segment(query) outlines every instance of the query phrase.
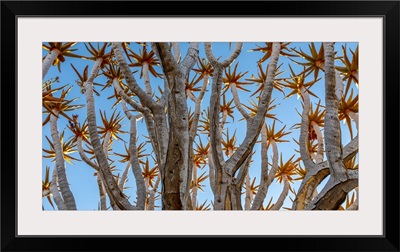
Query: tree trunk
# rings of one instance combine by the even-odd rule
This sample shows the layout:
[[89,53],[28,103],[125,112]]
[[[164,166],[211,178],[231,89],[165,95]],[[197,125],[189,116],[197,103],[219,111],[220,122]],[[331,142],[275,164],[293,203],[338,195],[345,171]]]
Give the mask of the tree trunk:
[[286,176],[285,176],[283,180],[284,182],[284,186],[280,195],[276,203],[272,206],[270,210],[279,210],[283,205],[284,201],[286,198],[288,194],[290,186],[289,182]]
[[56,156],[56,166],[58,179],[58,183],[60,188],[61,194],[64,200],[64,203],[68,211],[69,210],[77,210],[76,206],[75,199],[70,189],[66,173],[65,162],[64,158],[58,130],[57,127],[57,120],[58,118],[54,115],[58,115],[58,110],[53,110],[54,114],[50,114],[50,124],[51,136],[53,141],[54,149]]
[[104,210],[103,211],[107,210],[106,200],[106,196],[104,186],[102,180],[100,176],[100,172],[99,174],[98,172],[96,176],[99,190],[100,200],[100,210]]
[[54,61],[60,53],[58,49],[52,49],[46,56],[42,63],[42,80],[44,79],[47,73],[52,65]]
[[51,180],[50,190],[53,196],[53,198],[57,206],[58,210],[67,210],[66,205],[65,207],[64,201],[61,196],[58,189],[57,184],[57,180],[58,180],[57,175],[57,171],[56,167],[53,171],[52,182]]
[[96,60],[91,72],[90,76],[84,86],[86,91],[87,115],[88,124],[90,140],[94,150],[96,158],[100,168],[99,171],[102,177],[105,184],[105,188],[107,193],[113,200],[120,210],[135,210],[135,208],[130,204],[128,200],[123,194],[116,183],[112,173],[109,166],[107,158],[102,148],[99,135],[98,136],[96,120],[94,99],[93,92],[93,82],[99,70],[102,60],[101,58]]
[[346,171],[342,158],[342,149],[340,123],[338,113],[339,102],[336,96],[335,79],[335,75],[333,43],[327,42],[323,43],[325,55],[325,98],[326,110],[324,135],[325,133],[325,148],[327,157],[330,167],[330,173],[333,178],[342,182],[346,181],[348,177]]

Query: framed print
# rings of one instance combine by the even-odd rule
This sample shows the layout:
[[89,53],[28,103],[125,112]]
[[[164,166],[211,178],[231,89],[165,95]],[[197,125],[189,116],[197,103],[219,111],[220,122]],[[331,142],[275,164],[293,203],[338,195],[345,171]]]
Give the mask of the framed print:
[[395,1],[278,1],[230,2],[186,1],[58,2],[1,1],[1,8],[1,92],[1,251],[196,251],[200,250],[277,251],[399,251],[399,174],[398,170],[399,108],[399,2]]

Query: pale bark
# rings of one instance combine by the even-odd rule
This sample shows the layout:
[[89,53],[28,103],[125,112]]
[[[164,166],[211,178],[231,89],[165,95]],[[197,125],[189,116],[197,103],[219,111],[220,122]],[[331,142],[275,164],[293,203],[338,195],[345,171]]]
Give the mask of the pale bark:
[[[211,151],[212,150],[210,149],[207,155],[208,164],[209,168],[209,176],[210,186],[213,193],[214,196],[216,193],[216,179],[215,172],[216,174],[214,163],[213,165],[213,161]],[[211,148],[211,146],[209,147]]]
[[252,194],[250,186],[250,177],[248,173],[247,172],[245,179],[246,190],[245,205],[245,210],[250,210],[250,206],[252,199]]
[[149,201],[148,205],[147,210],[154,210],[155,199],[155,195],[157,191],[157,189],[160,183],[161,179],[161,177],[159,173],[152,189],[149,194]]
[[[91,167],[97,171],[95,173],[99,190],[100,200],[100,210],[107,210],[106,201],[106,196],[104,187],[104,183],[100,175],[99,170],[100,169],[98,165],[93,162],[88,158],[84,152],[82,145],[82,138],[80,135],[77,139],[77,144],[78,152],[83,161]],[[108,148],[107,151],[108,153]]]
[[[257,192],[256,197],[254,200],[251,210],[258,210],[260,209],[267,194],[269,187],[273,181],[278,170],[278,148],[275,140],[273,139],[269,139],[271,145],[273,149],[273,157],[271,170],[270,170],[268,174],[268,169],[266,168],[261,168],[265,170],[264,174],[262,171],[262,176],[264,179],[263,183],[260,183],[260,186]],[[265,153],[265,157],[262,158],[262,167],[267,167],[268,162],[267,155],[267,148],[266,146],[263,148],[262,146],[262,150],[264,154],[264,150],[265,148],[266,149]]]
[[141,210],[145,209],[146,197],[146,189],[143,178],[138,157],[136,142],[137,136],[136,121],[136,117],[134,116],[129,116],[129,114],[127,114],[128,117],[130,121],[130,139],[129,143],[130,161],[137,188],[137,207]]
[[124,191],[124,186],[126,182],[131,165],[129,161],[128,161],[124,170],[123,174],[121,176],[119,183],[119,185],[118,185],[121,191]]
[[284,186],[282,191],[276,203],[272,206],[270,210],[278,210],[282,207],[285,200],[288,194],[290,186],[289,182],[286,176],[285,175],[283,179],[284,183]]
[[187,78],[189,74],[189,73],[196,62],[199,52],[199,43],[197,42],[190,42],[190,44],[187,52],[185,57],[179,65],[180,68],[185,79],[186,78]]
[[344,201],[348,193],[356,187],[358,186],[358,170],[352,170],[345,174],[349,177],[345,181],[341,181],[337,179],[331,175],[327,183],[317,197],[316,196],[304,210],[337,210]]
[[105,211],[103,210],[107,210],[106,201],[106,196],[104,186],[99,172],[96,176],[97,180],[98,186],[100,198],[100,210]]
[[64,200],[64,203],[68,211],[69,210],[77,210],[75,199],[72,192],[71,192],[66,173],[65,165],[65,161],[63,156],[63,152],[61,144],[58,130],[57,125],[57,120],[58,118],[54,115],[58,115],[58,110],[53,110],[54,114],[50,114],[50,130],[56,156],[56,167],[58,179],[58,182],[60,189],[61,194]]
[[115,55],[116,61],[121,70],[122,73],[126,81],[129,88],[133,93],[139,97],[140,101],[152,110],[156,107],[156,102],[143,90],[140,87],[137,83],[129,66],[123,55],[121,45],[121,43],[112,43],[112,49]]
[[336,97],[339,103],[340,103],[341,99],[343,95],[344,88],[344,84],[341,77],[340,78],[340,73],[335,68],[335,89]]
[[197,195],[198,187],[197,189],[198,182],[197,173],[197,169],[196,165],[193,165],[193,180],[192,197],[192,206],[195,211],[197,204]]
[[235,106],[242,115],[246,120],[250,118],[250,117],[243,107],[240,101],[236,86],[234,83],[230,83],[229,86],[232,93]]
[[123,194],[116,183],[110,170],[107,158],[103,150],[101,145],[100,138],[97,131],[95,108],[93,92],[93,82],[99,70],[102,60],[101,58],[96,60],[89,77],[87,81],[84,85],[86,91],[87,115],[88,125],[90,140],[94,150],[96,158],[100,168],[99,172],[103,179],[105,183],[106,192],[113,200],[120,210],[134,210],[135,208],[129,202],[127,198]]
[[58,189],[57,184],[57,179],[58,181],[57,174],[57,169],[53,169],[53,172],[52,179],[50,187],[50,191],[53,196],[54,201],[57,206],[58,210],[67,210],[66,205],[65,207],[64,201],[61,196]]
[[226,122],[227,116],[227,112],[225,109],[222,113],[222,116],[220,124],[220,128],[221,134],[222,134],[224,127],[224,126]]
[[55,59],[56,59],[60,52],[58,49],[52,49],[46,56],[42,63],[42,80],[44,79],[52,65]]
[[[165,148],[162,147],[166,140],[164,136],[166,136],[166,126],[162,117],[164,117],[156,114],[156,119],[160,122],[157,124],[163,128],[158,127],[158,131],[154,125],[154,121],[149,109],[140,105],[131,99],[126,94],[119,85],[119,82],[117,78],[114,78],[113,83],[115,88],[117,92],[122,98],[122,102],[121,102],[124,112],[128,116],[128,110],[125,103],[127,103],[134,109],[142,113],[144,117],[146,123],[146,127],[148,132],[151,143],[159,165],[163,165],[163,157]],[[161,141],[159,140],[161,136]]]
[[164,175],[162,179],[163,185],[163,209],[171,210],[186,209],[186,206],[189,194],[189,186],[191,171],[191,167],[189,167],[189,161],[192,149],[189,149],[188,112],[185,90],[185,80],[194,64],[198,54],[198,43],[191,43],[186,56],[180,64],[178,65],[169,49],[167,43],[154,43],[155,50],[159,57],[162,64],[163,71],[167,80],[170,91],[170,96],[168,100],[168,111],[169,135],[168,148],[165,161],[165,174],[168,174],[168,179]]
[[[306,174],[300,185],[299,189],[298,189],[296,197],[293,203],[292,209],[299,210],[305,209],[308,204],[315,198],[314,193],[318,185],[330,174],[329,170],[329,166],[327,161],[326,161],[314,166],[310,169],[308,169]],[[355,156],[358,151],[358,136],[356,136],[351,142],[346,145],[343,150],[343,161],[346,162]]]
[[273,155],[272,166],[271,170],[269,174],[268,184],[269,186],[272,182],[276,173],[278,170],[278,148],[275,140],[274,139],[270,139],[270,145],[272,146],[273,150]]
[[319,126],[316,122],[312,121],[311,124],[317,136],[318,148],[316,158],[316,164],[318,164],[322,162],[323,161],[324,149],[324,142],[321,130],[320,130]]
[[[190,191],[190,180],[192,177],[193,168],[190,165],[190,160],[193,160],[194,153],[193,150],[194,138],[197,130],[197,126],[199,117],[199,113],[193,119],[191,127],[188,132],[188,161],[189,159],[187,175],[184,170],[181,170],[181,178],[183,175],[183,182],[180,189],[182,197],[181,195],[182,200],[186,199],[186,203],[183,205],[184,209],[192,210],[192,205],[189,189]],[[195,42],[191,42],[188,49],[185,57],[179,65],[180,70],[183,74],[183,81],[189,78],[189,74],[192,68],[196,62],[199,52],[199,43]],[[206,79],[204,82],[198,98],[196,98],[195,105],[195,109],[201,105],[205,91],[208,82]],[[183,188],[185,192],[182,194]],[[189,122],[189,118],[187,121]]]
[[225,162],[222,155],[221,142],[222,138],[221,135],[219,114],[220,112],[220,100],[222,81],[222,73],[225,67],[229,66],[237,57],[240,53],[242,48],[242,43],[237,43],[231,55],[223,62],[218,62],[213,53],[211,43],[205,42],[204,44],[207,57],[214,68],[212,87],[210,102],[210,140],[212,161],[215,168],[216,186],[216,192],[214,195],[214,210],[222,210],[226,208],[226,206],[231,204],[227,200],[228,186],[232,179],[232,176],[229,177],[223,169]]
[[268,186],[269,175],[268,174],[268,155],[267,140],[268,142],[266,131],[266,126],[265,121],[264,123],[261,130],[261,171],[260,182],[258,190],[254,198],[252,206],[251,205],[251,210],[258,210],[260,209],[267,194]]
[[346,173],[346,169],[342,160],[342,146],[341,139],[340,122],[338,116],[338,110],[339,104],[335,92],[335,75],[334,58],[333,43],[326,42],[323,43],[325,56],[325,101],[326,107],[325,124],[325,128],[324,132],[325,136],[325,143],[326,155],[329,163],[331,176],[336,179],[342,182],[346,181],[348,177]]
[[354,122],[356,126],[357,132],[359,128],[359,117],[357,113],[354,113],[354,112],[350,110],[346,110],[345,112]]
[[105,137],[104,136],[103,147],[103,151],[106,157],[107,159],[108,157],[108,151],[110,143],[111,138],[110,140],[111,135],[110,131],[107,131]]
[[152,95],[152,89],[150,84],[149,71],[149,66],[147,62],[143,62],[142,68],[143,78],[145,86],[145,88],[147,95],[151,97]]
[[308,145],[307,140],[308,142],[309,128],[309,118],[310,102],[310,98],[308,93],[303,86],[302,88],[301,86],[301,92],[303,99],[304,105],[302,113],[302,118],[300,132],[299,142],[301,159],[304,164],[306,171],[311,168],[315,165],[310,156],[310,152],[308,149]]
[[222,70],[218,63],[217,65],[214,66],[214,71],[212,85],[212,91],[210,99],[209,126],[210,124],[210,147],[211,157],[212,163],[215,169],[216,185],[218,188],[218,193],[213,195],[217,198],[215,198],[215,205],[219,204],[221,201],[219,194],[221,193],[220,188],[222,181],[222,171],[224,163],[222,152],[221,144],[222,140],[221,131],[219,126],[220,122],[219,120],[220,104],[220,97],[222,81]]
[[114,78],[113,82],[115,90],[117,91],[118,95],[120,95],[122,98],[122,100],[129,104],[134,109],[140,112],[144,113],[146,109],[146,108],[137,103],[128,96],[122,89],[119,84],[119,80],[116,78]]
[[209,77],[208,75],[204,75],[203,78],[203,84],[200,93],[196,99],[195,102],[195,108],[193,116],[193,118],[190,130],[190,141],[188,142],[192,143],[192,144],[189,145],[192,146],[194,140],[194,138],[197,132],[197,130],[200,114],[202,100],[203,100],[206,89],[209,82]]
[[212,52],[211,47],[211,43],[205,43],[205,48],[206,54],[209,60],[214,67],[214,76],[210,108],[210,134],[214,160],[217,172],[217,185],[218,189],[215,198],[215,209],[220,210],[225,209],[231,203],[227,197],[227,187],[231,184],[236,172],[246,161],[251,153],[261,129],[267,112],[272,92],[275,72],[280,50],[280,43],[273,43],[273,50],[268,67],[268,71],[266,81],[263,92],[260,98],[258,111],[255,116],[251,118],[245,139],[232,156],[225,163],[217,156],[220,154],[218,150],[220,141],[218,134],[220,95],[222,78],[221,76],[223,68],[229,66],[241,51],[242,43],[237,43],[231,55],[223,62],[218,62]]
[[[292,209],[301,210],[305,208],[313,198],[313,194],[316,188],[325,177],[329,175],[329,171],[325,170],[320,170],[320,172],[316,172],[318,166],[313,162],[308,147],[309,126],[310,124],[309,119],[310,101],[310,97],[308,93],[304,87],[301,87],[301,92],[303,99],[304,105],[302,113],[302,117],[300,133],[299,141],[300,147],[300,151],[301,159],[305,167],[306,175],[301,184],[295,200],[293,204]],[[315,172],[314,176],[308,176],[314,173]]]
[[180,47],[178,42],[172,42],[173,52],[175,61],[178,62],[179,62],[179,61],[181,57],[180,51]]
[[188,88],[186,91],[186,95],[194,102],[196,102],[197,99],[196,98],[193,94]]
[[252,122],[246,133],[246,137],[240,145],[234,154],[226,161],[225,168],[228,174],[234,174],[252,152],[254,146],[257,140],[257,138],[263,125],[270,101],[273,88],[275,72],[279,56],[280,50],[280,43],[273,42],[273,49],[268,66],[268,70],[263,92],[262,93],[259,100],[259,106],[256,115],[252,117]]
[[91,167],[97,171],[99,171],[99,166],[91,161],[86,155],[84,152],[82,144],[82,137],[78,137],[77,140],[77,144],[78,152],[83,161]]
[[358,187],[355,188],[356,194],[356,200],[345,210],[358,210],[359,208],[359,192]]

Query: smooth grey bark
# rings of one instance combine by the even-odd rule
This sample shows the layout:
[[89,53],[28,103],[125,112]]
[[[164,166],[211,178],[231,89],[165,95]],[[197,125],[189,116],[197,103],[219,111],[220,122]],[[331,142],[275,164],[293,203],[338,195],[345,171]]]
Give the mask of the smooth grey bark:
[[238,148],[236,152],[226,161],[225,168],[229,174],[233,175],[252,152],[254,146],[256,142],[265,119],[266,114],[268,110],[268,105],[270,102],[272,92],[274,83],[274,77],[280,51],[280,43],[274,41],[273,45],[273,49],[268,66],[267,76],[263,91],[259,99],[259,106],[256,114],[253,118],[249,128],[246,134],[245,138]]
[[212,44],[207,42],[208,43],[204,43],[206,55],[213,67],[214,68],[212,86],[212,90],[210,100],[210,147],[213,166],[215,167],[216,189],[216,194],[214,194],[214,209],[219,210],[223,210],[226,205],[230,205],[230,202],[226,202],[228,198],[226,196],[229,179],[223,167],[225,163],[222,156],[221,142],[222,138],[221,135],[219,115],[220,109],[220,98],[222,82],[222,74],[224,69],[241,53],[242,43],[237,43],[234,52],[230,55],[234,57],[227,57],[232,60],[225,65],[216,59],[212,52]]
[[78,152],[82,160],[91,167],[97,171],[99,171],[99,166],[91,161],[86,155],[84,152],[82,144],[82,138],[80,135],[77,139],[77,144]]
[[53,110],[54,114],[50,114],[50,130],[56,156],[56,168],[57,172],[58,182],[63,200],[67,210],[77,210],[75,199],[71,190],[70,189],[69,183],[67,178],[65,166],[65,162],[64,158],[58,130],[57,125],[57,121],[58,117],[54,116],[59,114],[58,110]]
[[52,65],[54,61],[57,57],[59,54],[59,50],[57,49],[52,49],[46,56],[42,63],[42,79],[44,79]]
[[262,164],[261,162],[262,167],[261,176],[262,180],[260,183],[259,188],[255,197],[252,205],[251,210],[259,210],[262,206],[264,200],[267,194],[269,187],[273,181],[276,173],[278,169],[278,148],[276,143],[274,139],[270,139],[270,144],[273,149],[273,160],[271,169],[268,174],[268,167],[267,146],[265,130],[262,130],[262,150],[261,150],[264,155],[262,155]]
[[136,117],[132,115],[127,111],[125,105],[124,111],[130,122],[130,138],[129,143],[130,161],[137,188],[137,206],[140,210],[144,210],[146,202],[146,189],[144,180],[140,166],[137,150],[136,143],[137,136],[136,121]]
[[128,161],[124,170],[123,174],[122,174],[118,185],[121,191],[124,191],[124,187],[128,177],[128,173],[131,167],[131,165],[129,161]]
[[247,172],[245,179],[246,190],[245,191],[246,195],[245,200],[245,210],[250,210],[250,207],[253,196],[251,191],[250,184],[250,177],[248,173]]
[[101,145],[100,138],[97,131],[95,108],[93,92],[93,82],[98,72],[103,59],[100,58],[96,60],[88,79],[84,84],[86,97],[87,109],[87,116],[90,141],[94,150],[96,159],[100,167],[99,171],[101,176],[104,182],[106,191],[109,196],[111,201],[115,203],[118,208],[122,210],[135,210],[136,208],[130,204],[128,200],[123,194],[116,183],[112,173],[111,172],[107,158],[105,154]]
[[[313,166],[307,173],[301,184],[293,205],[293,209],[320,210],[335,210],[339,208],[348,193],[353,189],[358,186],[358,171],[348,171],[343,163],[358,152],[358,136],[351,141],[344,149],[342,145],[341,140],[340,122],[338,116],[339,99],[338,94],[340,94],[342,82],[337,79],[337,73],[334,66],[334,60],[333,43],[323,43],[325,56],[324,73],[325,71],[325,100],[326,108],[324,133],[325,141],[325,148],[327,161],[319,164],[318,166]],[[328,181],[322,190],[316,197],[312,199],[313,192],[320,182],[328,175],[330,176]]]
[[97,173],[96,178],[97,178],[97,182],[99,191],[100,199],[100,210],[104,211],[107,210],[106,200],[106,196],[105,192],[104,185],[101,178],[100,173]]
[[270,210],[279,210],[283,205],[284,201],[286,198],[288,194],[290,186],[290,184],[286,176],[285,176],[283,180],[284,182],[284,186],[280,195],[276,203],[272,206]]
[[121,43],[117,43],[115,42],[113,43],[112,44],[112,49],[115,55],[116,61],[121,70],[122,73],[125,79],[130,90],[139,97],[140,101],[152,110],[156,107],[156,102],[139,86],[134,77],[132,72],[129,67],[128,64],[125,59],[122,52]]
[[55,202],[58,209],[59,210],[67,210],[66,205],[65,207],[64,201],[61,196],[58,189],[57,184],[57,179],[58,181],[57,174],[57,169],[55,168],[54,167],[53,172],[52,179],[50,187],[51,194],[53,195],[54,202]]
[[266,129],[266,125],[265,122],[261,130],[261,167],[260,182],[258,190],[254,198],[253,203],[250,209],[251,210],[258,210],[260,209],[267,194],[268,186],[267,182],[269,178],[268,169],[268,157],[267,138]]
[[155,206],[155,195],[159,186],[161,179],[161,177],[159,173],[152,189],[149,194],[149,200],[147,210],[154,210]]
[[222,77],[222,70],[231,64],[241,52],[242,43],[237,43],[231,55],[226,60],[219,62],[212,53],[211,43],[205,43],[205,49],[207,57],[214,68],[214,75],[212,89],[210,109],[210,136],[213,153],[213,160],[216,168],[217,186],[217,195],[215,195],[214,209],[219,210],[226,209],[226,206],[230,205],[235,208],[228,197],[229,193],[228,188],[235,179],[235,173],[240,169],[251,154],[263,124],[270,100],[273,87],[274,77],[280,51],[280,43],[273,43],[273,50],[270,61],[268,65],[268,71],[264,89],[260,97],[258,109],[256,115],[249,119],[247,130],[245,138],[233,155],[225,162],[222,158],[220,143],[221,143],[219,125],[219,115],[220,97]]
[[197,177],[197,168],[194,164],[193,166],[193,180],[192,197],[192,208],[195,209],[196,209],[197,203],[197,190],[198,192],[197,184],[198,186]]
[[304,107],[303,107],[301,124],[299,140],[301,160],[302,160],[305,166],[306,172],[309,168],[310,169],[315,166],[314,162],[311,160],[307,142],[308,141],[309,127],[310,122],[309,121],[310,99],[308,92],[306,91],[304,87],[301,87],[301,92],[303,99],[304,103]]

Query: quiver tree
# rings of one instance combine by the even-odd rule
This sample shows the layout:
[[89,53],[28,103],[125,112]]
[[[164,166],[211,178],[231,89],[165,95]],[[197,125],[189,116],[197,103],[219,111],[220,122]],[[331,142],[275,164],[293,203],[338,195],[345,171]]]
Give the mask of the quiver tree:
[[[60,56],[47,55],[44,61],[59,64],[62,55],[87,59],[93,63],[82,67],[77,60],[69,65],[78,78],[76,82],[85,102],[85,107],[69,104],[76,99],[66,100],[65,96],[70,90],[63,86],[52,89],[45,83],[43,91],[43,105],[48,114],[43,123],[51,122],[51,150],[43,150],[56,162],[51,183],[49,170],[43,183],[43,196],[50,201],[52,196],[58,209],[79,209],[74,202],[74,196],[68,186],[65,163],[72,159],[67,152],[76,151],[80,159],[73,157],[82,166],[93,169],[98,187],[99,210],[153,210],[160,206],[162,210],[298,210],[341,209],[354,210],[358,208],[358,197],[348,195],[358,188],[358,166],[356,162],[358,150],[358,136],[354,136],[353,122],[358,127],[358,91],[350,86],[355,83],[358,88],[358,48],[348,55],[346,46],[341,48],[343,56],[338,56],[333,43],[325,43],[317,50],[314,43],[309,44],[310,56],[301,49],[289,48],[291,43],[269,42],[248,51],[263,54],[253,65],[241,63],[240,56],[249,53],[243,51],[245,43],[230,43],[228,53],[221,56],[219,51],[212,48],[217,44],[192,42],[187,44],[159,42],[122,42],[87,43],[79,47],[83,56],[72,54],[70,48],[76,43],[58,43],[49,43],[46,49],[56,51]],[[281,119],[282,110],[271,114],[294,95],[300,97],[300,118],[291,129],[300,131],[293,141],[298,144],[298,154],[288,153],[286,136],[297,132],[285,130],[287,125]],[[64,142],[70,144],[69,149],[62,148],[63,139],[56,128],[59,115],[67,118],[70,138]],[[346,122],[351,140],[343,146],[341,120]],[[99,100],[108,89],[111,93],[104,104]],[[274,199],[264,202],[268,194],[273,192],[278,196]],[[79,116],[65,113],[80,108]],[[282,185],[280,192],[272,188],[278,184]],[[207,187],[211,197],[203,198]],[[58,91],[63,92],[59,98],[52,97]],[[101,90],[94,90],[95,85],[102,86]],[[290,198],[292,202],[289,208],[286,202]],[[342,63],[335,66],[335,60]],[[317,84],[319,92],[314,91]]]

